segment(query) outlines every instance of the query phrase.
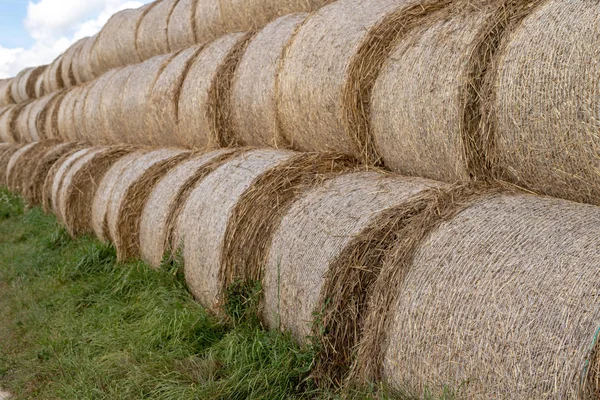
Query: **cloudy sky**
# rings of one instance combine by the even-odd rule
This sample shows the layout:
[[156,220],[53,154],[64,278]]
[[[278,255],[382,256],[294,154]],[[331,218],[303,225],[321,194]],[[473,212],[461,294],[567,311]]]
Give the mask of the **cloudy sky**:
[[111,15],[122,9],[138,7],[151,0],[0,0],[0,78],[14,76],[24,67],[46,64],[50,62],[73,43],[80,38],[97,33]]

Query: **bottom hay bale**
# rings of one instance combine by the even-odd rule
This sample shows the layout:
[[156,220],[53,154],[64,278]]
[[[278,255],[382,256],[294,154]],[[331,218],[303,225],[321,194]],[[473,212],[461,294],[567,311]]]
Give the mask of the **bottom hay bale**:
[[152,267],[159,268],[165,254],[175,249],[173,234],[177,221],[190,192],[202,179],[234,154],[232,149],[223,149],[192,157],[170,171],[156,184],[145,205],[140,220],[140,252],[142,259]]
[[144,150],[138,150],[120,159],[110,167],[99,183],[94,196],[92,204],[92,229],[95,234],[100,240],[105,241],[111,240],[110,234],[107,223],[107,216],[112,194],[114,187],[133,161],[143,156],[147,152]]
[[13,154],[17,152],[22,146],[18,144],[11,144],[4,146],[0,150],[0,185],[8,187],[7,176],[7,172],[8,164]]
[[117,251],[117,256],[120,261],[126,261],[138,257],[140,253],[139,234],[141,215],[145,204],[154,186],[168,171],[187,159],[191,153],[181,149],[170,149],[166,148],[149,152],[130,163],[113,188],[110,198],[107,215],[107,224],[110,235]]
[[112,147],[98,147],[88,153],[73,164],[66,173],[59,191],[57,208],[70,234],[75,236],[92,232],[92,213],[91,206],[99,183],[112,165],[120,159],[133,152],[135,148],[128,146],[116,146]]
[[273,236],[264,271],[263,285],[264,303],[263,318],[268,327],[289,331],[300,343],[307,343],[311,336],[321,341],[322,353],[315,374],[328,378],[339,384],[351,363],[353,349],[360,331],[368,290],[381,268],[382,261],[403,223],[406,211],[421,194],[438,187],[438,183],[418,178],[409,178],[375,172],[356,172],[331,179],[309,191],[292,205]]
[[44,142],[37,142],[31,143],[22,147],[12,155],[8,163],[6,171],[6,178],[8,187],[13,193],[22,194],[27,182],[27,180],[33,171],[35,163],[44,152],[48,150],[48,148],[57,144],[59,142],[53,141],[46,141]]
[[42,198],[43,188],[46,177],[54,164],[64,155],[80,147],[81,143],[60,143],[47,150],[40,158],[35,161],[35,167],[32,168],[32,172],[27,178],[27,182],[24,189],[23,195],[31,205],[42,205]]
[[[372,364],[364,379],[383,378],[391,385],[419,397],[427,390],[434,397],[453,390],[458,398],[481,399],[595,398],[599,394],[597,344],[600,321],[600,278],[595,267],[600,263],[600,241],[597,233],[600,226],[600,208],[549,198],[503,193],[476,197],[469,205],[458,208],[447,218],[439,218],[449,212],[444,203],[429,213],[441,221],[407,252],[406,243],[400,243],[384,266],[374,288],[357,363],[358,371]],[[461,197],[451,192],[446,203]]]

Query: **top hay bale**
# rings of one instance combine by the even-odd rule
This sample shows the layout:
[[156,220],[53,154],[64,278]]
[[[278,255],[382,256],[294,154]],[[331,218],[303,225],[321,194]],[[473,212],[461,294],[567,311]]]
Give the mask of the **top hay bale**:
[[[94,71],[92,67],[92,52],[95,46],[95,44],[98,38],[98,34],[86,39],[85,42],[75,56],[74,60],[72,61],[73,65],[73,70],[74,76],[78,84],[84,83],[93,80],[95,77]],[[49,90],[47,85],[45,90]]]
[[230,124],[230,90],[234,72],[251,34],[245,33],[235,33],[221,37],[206,47],[196,58],[192,64],[182,85],[179,100],[179,117],[177,129],[177,143],[184,146],[201,149],[214,149],[234,144],[235,140]]
[[172,52],[187,48],[196,44],[195,29],[195,12],[198,2],[195,0],[179,0],[175,6],[169,20],[167,28],[167,34],[169,49]]
[[231,92],[231,110],[232,128],[236,137],[241,143],[251,146],[262,146],[283,147],[287,145],[285,138],[282,134],[277,116],[277,77],[283,61],[284,51],[296,31],[306,19],[307,14],[301,13],[288,15],[280,18],[265,27],[250,41],[235,72]]
[[157,0],[155,5],[144,15],[139,24],[136,36],[136,47],[140,60],[145,60],[155,56],[164,54],[169,52],[168,31],[168,23],[178,0]]
[[192,22],[195,35],[195,43],[205,43],[215,39],[227,33],[222,15],[221,4],[221,0],[209,0],[201,1],[195,0],[194,18]]
[[600,42],[600,26],[598,22],[598,3],[581,0],[566,2],[552,0],[546,2],[527,18],[503,45],[492,79],[492,85],[496,89],[489,108],[493,145],[493,163],[499,168],[496,172],[498,177],[545,194],[577,201],[600,204],[600,177],[598,173],[600,121],[597,110],[600,106],[597,88],[600,84],[600,60],[597,49]]
[[84,45],[88,38],[82,38],[69,47],[64,53],[63,62],[61,66],[61,71],[62,79],[64,83],[66,88],[68,88],[76,85],[79,83],[76,78],[75,75],[74,61],[78,53]]
[[600,297],[589,294],[600,291],[600,280],[596,267],[600,261],[600,244],[597,233],[600,226],[600,209],[555,199],[516,194],[501,194],[481,197],[455,216],[442,222],[419,243],[411,257],[400,251],[390,258],[384,267],[375,288],[385,301],[374,303],[368,332],[379,324],[382,335],[367,334],[368,340],[381,346],[380,371],[389,384],[410,394],[421,395],[426,389],[433,397],[455,390],[457,397],[473,399],[508,398],[514,399],[547,398],[596,398],[600,390],[598,383],[597,335],[600,324]]
[[368,127],[370,93],[378,72],[394,41],[427,15],[445,6],[449,0],[375,0],[371,1],[353,0],[341,0],[323,7],[310,16],[298,31],[286,52],[284,62],[278,78],[278,114],[284,135],[293,147],[306,151],[336,151],[351,155],[373,164],[376,159]]
[[25,101],[36,98],[36,91],[35,89],[38,78],[45,72],[47,66],[38,66],[40,67],[27,68],[21,71],[12,82],[11,93],[12,91],[12,97],[16,103],[24,102]]

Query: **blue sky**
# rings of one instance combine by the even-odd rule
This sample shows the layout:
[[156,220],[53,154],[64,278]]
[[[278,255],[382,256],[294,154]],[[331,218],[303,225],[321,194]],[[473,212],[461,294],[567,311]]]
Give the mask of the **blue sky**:
[[27,0],[0,0],[0,45],[8,48],[29,47],[33,45],[34,41],[32,37],[27,32],[24,27],[24,23],[27,13]]

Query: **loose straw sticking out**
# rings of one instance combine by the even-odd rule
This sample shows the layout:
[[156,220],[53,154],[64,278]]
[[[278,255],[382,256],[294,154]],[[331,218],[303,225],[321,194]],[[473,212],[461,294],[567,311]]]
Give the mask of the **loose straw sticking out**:
[[370,288],[381,267],[382,260],[397,236],[398,231],[403,222],[401,210],[409,208],[416,197],[425,191],[437,187],[438,183],[421,179],[387,175],[375,172],[358,172],[331,179],[309,191],[293,204],[274,233],[266,261],[263,282],[264,304],[263,317],[269,327],[289,331],[299,342],[306,343],[309,335],[321,340],[322,350],[315,374],[339,384],[351,363],[353,351],[363,322],[361,317]]
[[204,45],[193,46],[182,51],[176,56],[172,60],[164,69],[153,86],[148,105],[148,112],[146,120],[146,133],[153,144],[168,145],[172,145],[175,141],[174,132],[177,126],[178,114],[178,108],[182,84],[191,66],[191,64],[202,50]]
[[31,205],[43,205],[43,194],[46,178],[53,167],[63,156],[81,147],[81,143],[62,143],[54,146],[47,150],[46,152],[36,163],[29,178],[24,191],[24,196]]
[[108,209],[112,199],[112,193],[115,186],[127,170],[132,162],[145,155],[146,151],[139,150],[120,159],[111,166],[98,185],[92,204],[92,228],[95,234],[100,240],[105,241],[111,240],[107,224],[107,217]]
[[600,84],[600,61],[596,50],[599,42],[598,3],[579,0],[567,2],[548,0],[526,19],[504,44],[494,72],[491,85],[495,90],[487,110],[491,114],[492,132],[496,131],[493,161],[498,167],[497,176],[532,190],[557,197],[600,205],[600,179],[598,173],[598,156],[600,152],[598,137],[600,129],[598,88]]
[[140,250],[141,258],[151,266],[157,268],[161,265],[164,255],[176,248],[177,244],[174,245],[174,229],[191,190],[206,176],[232,156],[234,149],[223,149],[208,153],[194,156],[172,169],[156,184],[145,205],[140,218]]
[[283,58],[284,52],[296,31],[306,18],[308,14],[292,14],[280,18],[264,28],[252,39],[243,55],[234,77],[231,92],[231,109],[232,127],[235,136],[241,143],[251,146],[260,146],[285,147],[287,144],[278,124],[277,115],[276,82]]
[[360,0],[341,0],[324,7],[312,14],[299,30],[286,52],[278,83],[278,116],[285,136],[294,147],[306,151],[336,151],[352,155],[368,163],[375,163],[377,159],[370,136],[368,123],[369,115],[368,105],[372,88],[381,66],[387,57],[395,40],[401,37],[426,16],[446,6],[450,0],[409,0],[405,1],[391,0],[364,1]]
[[203,305],[214,312],[219,312],[222,285],[221,278],[222,254],[227,227],[233,211],[240,198],[247,190],[251,190],[256,180],[269,171],[282,165],[288,165],[288,161],[297,154],[293,152],[263,149],[248,152],[238,156],[227,162],[210,174],[191,192],[180,219],[183,244],[183,251],[186,281],[192,293]]
[[3,146],[0,152],[0,186],[8,186],[7,175],[8,164],[10,161],[13,155],[24,146],[20,144],[8,144],[8,146]]
[[195,12],[197,5],[197,1],[193,0],[179,0],[173,10],[168,23],[168,30],[167,34],[169,49],[170,52],[178,51],[192,46],[196,44],[196,40],[194,30],[195,21],[194,20]]
[[122,105],[124,94],[123,89],[130,77],[137,69],[137,65],[133,65],[118,70],[107,84],[103,92],[100,106],[100,118],[103,122],[104,130],[111,143],[124,143],[126,138],[124,134],[126,117],[123,112]]
[[[84,100],[82,111],[82,119],[83,125],[81,126],[83,139],[84,138],[94,144],[111,142],[104,129],[104,123],[101,111],[101,106],[103,94],[109,83],[118,71],[117,69],[113,69],[91,83]],[[129,118],[135,118],[134,114]]]
[[84,38],[79,40],[72,45],[64,52],[63,61],[61,67],[61,73],[62,79],[64,83],[67,88],[74,86],[77,84],[74,73],[74,60],[77,54],[85,43],[88,38]]
[[35,166],[35,163],[46,150],[57,143],[56,141],[47,141],[43,142],[35,142],[23,147],[13,154],[7,165],[6,176],[7,186],[13,193],[22,194],[26,186],[28,177],[30,176],[33,171],[31,167],[32,162]]
[[155,83],[163,71],[169,63],[177,54],[169,54],[167,55],[157,56],[140,64],[136,65],[135,71],[130,75],[125,87],[121,88],[123,92],[122,108],[121,111],[124,125],[126,129],[123,133],[125,141],[132,144],[151,144],[150,139],[146,133],[146,120],[148,116],[148,112],[149,100]]
[[178,144],[188,147],[203,149],[215,149],[233,144],[234,140],[230,124],[230,90],[233,74],[248,41],[252,36],[247,33],[235,33],[224,36],[207,46],[198,56],[192,64],[182,86],[179,102]]
[[[44,212],[49,213],[54,213],[53,192],[54,181],[57,179],[57,174],[59,170],[63,165],[66,162],[72,163],[71,156],[83,150],[88,150],[84,148],[85,144],[83,143],[77,143],[75,146],[60,157],[52,165],[45,177],[42,188],[41,197],[41,202]],[[84,155],[85,151],[81,154]]]
[[[381,323],[382,335],[368,336],[370,341],[383,347],[380,360],[383,375],[390,384],[411,393],[423,393],[425,389],[435,397],[448,390],[457,390],[457,397],[478,399],[503,398],[591,398],[598,393],[598,383],[586,379],[587,373],[598,367],[589,363],[600,324],[600,298],[589,295],[600,290],[600,279],[594,267],[600,260],[600,242],[596,239],[600,223],[600,212],[596,208],[555,199],[516,194],[501,194],[480,198],[467,208],[442,221],[408,253],[400,249],[386,265],[376,288],[386,290],[379,292],[370,315],[375,316],[370,322]],[[431,212],[445,214],[447,208]],[[566,241],[566,237],[584,239]]]
[[146,60],[155,56],[164,54],[169,52],[168,34],[167,30],[170,17],[178,0],[158,0],[153,8],[144,16],[139,25],[136,38],[136,46],[140,60]]
[[205,43],[215,39],[228,33],[225,27],[224,21],[221,14],[221,0],[206,0],[204,1],[196,1],[195,11],[193,25],[195,36],[195,43]]
[[141,215],[145,204],[156,183],[172,168],[189,158],[190,153],[179,149],[161,149],[148,153],[131,163],[128,168],[116,183],[112,192],[107,215],[107,221],[109,232],[117,251],[117,256],[120,261],[125,261],[138,258],[140,253],[139,232]]
[[134,151],[134,147],[116,146],[114,147],[99,147],[88,153],[72,165],[64,177],[58,200],[58,210],[70,234],[75,236],[92,232],[92,213],[91,206],[99,183],[110,168],[120,159]]

